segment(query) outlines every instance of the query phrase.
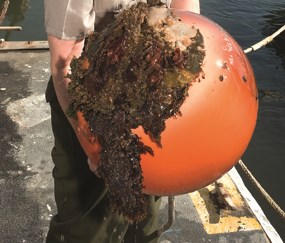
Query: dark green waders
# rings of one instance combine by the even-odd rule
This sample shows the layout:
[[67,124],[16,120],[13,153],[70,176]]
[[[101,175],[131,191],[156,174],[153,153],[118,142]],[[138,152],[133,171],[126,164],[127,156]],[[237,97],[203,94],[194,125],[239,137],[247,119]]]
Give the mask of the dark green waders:
[[117,243],[121,242],[128,243],[151,243],[158,242],[158,237],[156,232],[158,221],[158,213],[160,200],[156,197],[148,196],[148,215],[145,220],[137,224],[129,225],[127,221],[121,216],[111,211],[107,197],[107,192],[104,186],[104,182],[90,171],[87,162],[87,158],[80,145],[73,130],[70,125],[57,100],[51,78],[46,91],[46,98],[51,107],[52,127],[55,143],[52,153],[52,158],[55,166],[53,172],[55,197],[58,213],[51,220],[46,242],[51,243],[67,242],[72,243]]

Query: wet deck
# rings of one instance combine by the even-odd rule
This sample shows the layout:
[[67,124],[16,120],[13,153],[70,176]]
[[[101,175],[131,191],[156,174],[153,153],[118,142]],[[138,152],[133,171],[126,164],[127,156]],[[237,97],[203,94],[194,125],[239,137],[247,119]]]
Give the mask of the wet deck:
[[[50,151],[53,145],[53,138],[51,133],[49,108],[44,99],[44,91],[50,74],[49,65],[49,55],[47,51],[18,51],[8,52],[0,51],[0,58],[0,156],[1,160],[0,165],[0,242],[7,243],[27,242],[32,243],[44,242],[45,237],[51,217],[56,211],[53,195],[53,183],[51,175],[52,166]],[[283,242],[267,220],[254,200],[243,187],[237,172],[234,170],[223,178],[223,182],[237,208],[236,210],[219,210],[211,193],[214,189],[212,185],[193,193],[175,197],[175,218],[173,226],[162,235],[160,243],[170,243],[228,242]],[[163,198],[163,202],[161,206],[161,225],[167,221],[167,198]],[[245,190],[245,199],[241,197],[239,190]],[[240,187],[237,191],[233,178]],[[252,204],[251,209],[248,204]]]

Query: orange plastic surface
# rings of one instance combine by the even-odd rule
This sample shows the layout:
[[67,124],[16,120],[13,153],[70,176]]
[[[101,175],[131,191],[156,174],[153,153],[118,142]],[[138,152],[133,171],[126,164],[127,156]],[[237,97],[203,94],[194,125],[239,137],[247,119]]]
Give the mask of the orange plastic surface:
[[[143,142],[154,150],[154,156],[148,155],[142,155],[141,163],[144,179],[144,193],[158,195],[177,195],[194,191],[213,182],[234,166],[244,153],[251,139],[256,123],[258,107],[257,90],[253,72],[247,58],[240,47],[228,33],[215,23],[203,16],[188,12],[177,12],[183,22],[188,23],[190,28],[197,26],[204,38],[206,54],[203,67],[204,74],[192,84],[189,90],[189,96],[181,108],[182,116],[167,120],[166,129],[162,134],[162,149],[156,146],[140,128],[133,131],[142,138]],[[101,146],[87,138],[91,136],[86,130],[88,126],[82,115],[78,112],[81,143],[90,159],[98,160],[98,154]]]
[[159,195],[177,195],[194,191],[213,182],[234,166],[244,153],[251,139],[256,123],[258,109],[257,90],[252,68],[245,54],[236,42],[228,33],[215,23],[203,16],[188,12],[177,12],[184,23],[188,23],[190,28],[195,25],[200,31],[204,38],[206,54],[203,67],[205,78],[200,77],[200,81],[195,81],[189,90],[189,96],[181,107],[182,117],[167,120],[166,129],[162,134],[162,148],[158,148],[141,130],[137,133],[147,145],[151,146],[154,151],[154,157],[147,155],[142,156],[141,165],[143,170],[145,193]]

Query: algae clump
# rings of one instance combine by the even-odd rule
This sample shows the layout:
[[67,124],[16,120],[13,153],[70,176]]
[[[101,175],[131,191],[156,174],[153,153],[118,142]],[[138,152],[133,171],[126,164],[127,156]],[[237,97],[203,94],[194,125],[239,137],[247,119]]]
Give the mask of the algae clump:
[[108,195],[112,208],[132,221],[142,220],[146,215],[146,200],[143,191],[143,176],[140,164],[141,154],[155,155],[150,147],[146,146],[132,130],[141,126],[156,145],[163,147],[163,141],[161,141],[161,133],[166,129],[165,122],[170,117],[181,115],[180,108],[188,95],[188,88],[202,71],[202,65],[205,54],[203,43],[203,37],[199,30],[183,23],[165,5],[159,4],[155,6],[145,3],[139,3],[121,12],[113,23],[100,32],[94,32],[87,39],[82,55],[78,59],[74,58],[71,64],[71,69],[69,89],[72,101],[68,112],[69,115],[75,115],[77,111],[81,111],[89,125],[90,130],[99,141],[101,148],[98,171],[98,175],[103,178],[108,189]]

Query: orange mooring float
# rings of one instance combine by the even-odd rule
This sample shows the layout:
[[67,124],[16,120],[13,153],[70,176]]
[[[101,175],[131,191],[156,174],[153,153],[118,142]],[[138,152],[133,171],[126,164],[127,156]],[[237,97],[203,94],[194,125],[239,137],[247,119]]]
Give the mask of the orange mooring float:
[[188,28],[197,27],[203,35],[206,53],[203,66],[204,76],[192,84],[189,89],[189,96],[181,108],[182,116],[166,120],[166,130],[161,134],[162,148],[157,147],[145,134],[142,130],[137,133],[142,139],[144,143],[151,147],[154,151],[154,156],[142,155],[141,164],[143,170],[145,193],[157,195],[177,195],[194,191],[215,181],[234,166],[244,153],[251,139],[256,123],[258,108],[257,89],[252,68],[243,51],[234,39],[227,32],[214,22],[203,16],[189,12],[182,11],[176,13],[184,23],[190,24]]
[[[203,66],[203,74],[189,87],[189,95],[180,109],[182,116],[166,120],[166,129],[161,135],[162,147],[158,147],[140,128],[133,131],[140,137],[144,143],[152,148],[154,152],[154,157],[148,154],[141,157],[141,164],[144,180],[144,192],[148,194],[169,196],[182,194],[194,191],[215,181],[234,166],[244,153],[251,139],[256,123],[258,108],[257,89],[252,68],[242,49],[230,35],[218,25],[204,16],[184,11],[178,11],[174,13],[185,23],[189,24],[189,28],[195,27],[199,29],[204,38],[204,42],[206,53]],[[86,144],[85,151],[91,160],[98,161],[99,146],[92,146],[93,141],[87,141],[86,136],[91,137],[83,133],[81,137],[81,142]],[[88,126],[82,115],[78,112],[79,129],[83,131],[88,130]]]

